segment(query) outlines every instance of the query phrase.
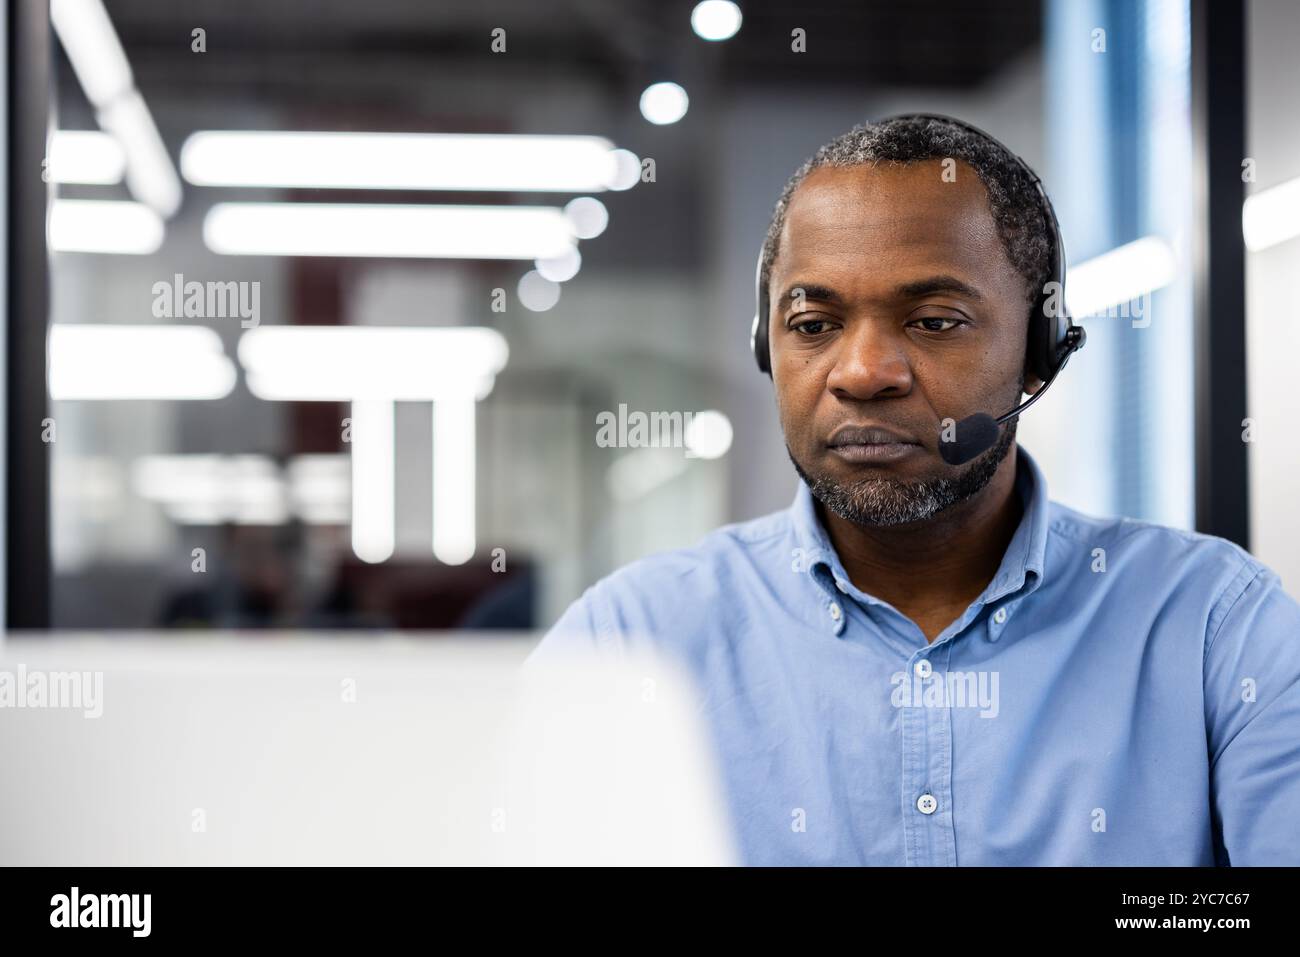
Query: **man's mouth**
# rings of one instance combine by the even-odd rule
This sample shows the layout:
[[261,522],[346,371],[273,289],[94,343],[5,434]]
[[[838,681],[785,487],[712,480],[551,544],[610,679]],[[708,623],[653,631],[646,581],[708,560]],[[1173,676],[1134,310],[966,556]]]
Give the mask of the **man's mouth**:
[[921,451],[923,447],[911,435],[881,426],[846,425],[838,428],[826,442],[832,453],[848,462],[856,464],[882,464],[896,461]]

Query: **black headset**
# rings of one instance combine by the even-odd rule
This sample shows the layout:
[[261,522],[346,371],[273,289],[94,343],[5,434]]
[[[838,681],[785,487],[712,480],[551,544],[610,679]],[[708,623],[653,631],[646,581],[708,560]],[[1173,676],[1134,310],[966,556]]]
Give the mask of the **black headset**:
[[[1063,242],[1055,212],[1039,177],[1021,158],[989,134],[961,120],[936,114],[912,113],[889,117],[877,122],[885,123],[903,120],[926,120],[948,124],[976,134],[1005,152],[1015,161],[1035,186],[1052,239],[1052,260],[1049,271],[1052,281],[1040,292],[1031,311],[1028,331],[1026,369],[1047,384],[1064,365],[1070,355],[1085,345],[1086,331],[1074,324],[1067,310],[1064,299],[1066,270]],[[760,370],[771,376],[769,336],[769,300],[762,278],[762,252],[761,248],[756,273],[756,310],[751,331],[751,347]]]

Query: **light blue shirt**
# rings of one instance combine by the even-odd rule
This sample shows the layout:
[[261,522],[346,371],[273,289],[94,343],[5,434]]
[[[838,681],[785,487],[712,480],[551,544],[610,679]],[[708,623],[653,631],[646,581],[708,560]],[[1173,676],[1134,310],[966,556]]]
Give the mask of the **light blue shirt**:
[[574,602],[530,657],[530,662],[578,648],[617,654],[645,642],[684,661],[695,681],[728,798],[742,861],[758,865],[1300,865],[1300,606],[1282,590],[1277,574],[1226,540],[1127,519],[1099,520],[1050,501],[1042,472],[1020,447],[1015,485],[1025,510],[996,575],[980,596],[930,644],[909,617],[851,584],[802,482],[788,510],[716,530],[695,546],[642,559],[598,582]]

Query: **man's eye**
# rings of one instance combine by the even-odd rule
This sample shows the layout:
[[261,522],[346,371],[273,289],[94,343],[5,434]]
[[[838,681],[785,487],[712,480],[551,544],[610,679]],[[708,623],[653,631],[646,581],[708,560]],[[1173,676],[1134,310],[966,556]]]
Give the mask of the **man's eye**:
[[791,328],[805,335],[812,336],[818,335],[825,331],[827,324],[826,320],[816,320],[814,319],[792,324]]
[[[922,324],[925,331],[930,332],[945,332],[950,330],[961,324],[961,321],[944,317],[927,317],[916,320],[916,322]],[[943,326],[944,322],[950,325]]]

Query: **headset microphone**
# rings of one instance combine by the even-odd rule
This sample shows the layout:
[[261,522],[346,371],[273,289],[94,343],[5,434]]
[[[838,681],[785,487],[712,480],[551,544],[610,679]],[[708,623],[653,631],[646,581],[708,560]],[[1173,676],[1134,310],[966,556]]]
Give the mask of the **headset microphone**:
[[994,446],[997,441],[1000,427],[1007,422],[1015,419],[1042,396],[1068,362],[1069,356],[1083,345],[1086,335],[1082,327],[1071,326],[1065,354],[1059,365],[1037,391],[1027,400],[996,419],[986,413],[977,413],[959,420],[952,428],[953,438],[948,440],[941,431],[939,446],[940,455],[947,464],[956,466],[966,463]]

